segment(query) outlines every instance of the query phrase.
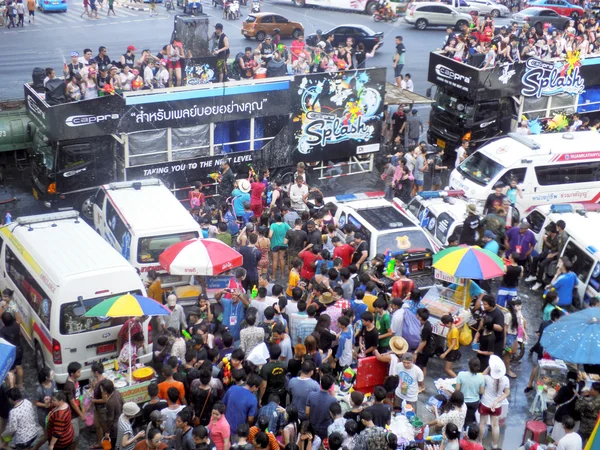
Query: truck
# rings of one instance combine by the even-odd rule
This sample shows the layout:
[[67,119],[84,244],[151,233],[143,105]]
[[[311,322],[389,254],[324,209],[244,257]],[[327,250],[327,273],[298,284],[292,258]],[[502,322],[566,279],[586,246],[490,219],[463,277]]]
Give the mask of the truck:
[[430,52],[428,80],[436,86],[436,92],[430,115],[430,124],[427,134],[429,144],[446,149],[446,157],[455,158],[455,150],[463,140],[469,140],[474,148],[492,139],[515,130],[523,116],[531,120],[550,118],[557,114],[590,113],[600,111],[600,56],[591,55],[583,60],[559,61],[543,61],[532,57],[523,62],[505,63],[486,69],[479,68],[483,61],[483,55],[474,55],[466,64],[445,56],[441,51]]
[[30,119],[27,114],[23,100],[8,100],[6,101],[0,101],[0,152],[5,152],[17,150],[26,150],[30,148],[32,144],[31,134],[29,128]]

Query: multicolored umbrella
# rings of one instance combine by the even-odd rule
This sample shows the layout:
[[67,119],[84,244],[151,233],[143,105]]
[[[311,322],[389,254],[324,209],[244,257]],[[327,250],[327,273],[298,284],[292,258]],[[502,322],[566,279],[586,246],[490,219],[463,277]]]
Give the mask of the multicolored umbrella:
[[491,279],[504,275],[505,265],[501,258],[488,250],[475,246],[460,245],[456,247],[449,247],[434,255],[433,260],[433,267],[445,273],[454,277],[481,280]]
[[173,275],[196,275],[213,276],[227,271],[231,269],[242,265],[243,260],[242,255],[226,244],[216,239],[204,239],[200,238],[179,242],[167,248],[159,257],[159,261],[162,267],[169,273]]
[[160,304],[153,299],[137,295],[133,295],[128,293],[128,294],[111,297],[101,302],[85,313],[86,317],[132,317],[147,316],[170,315],[171,311],[165,306]]
[[575,364],[597,364],[600,359],[600,308],[592,307],[562,317],[558,320],[545,328],[541,340],[541,344],[546,352],[555,358],[560,359]]

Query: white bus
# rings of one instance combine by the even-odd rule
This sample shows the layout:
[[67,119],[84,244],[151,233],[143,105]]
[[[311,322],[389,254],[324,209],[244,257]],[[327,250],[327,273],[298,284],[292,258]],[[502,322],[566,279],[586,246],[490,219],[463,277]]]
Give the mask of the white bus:
[[[40,369],[47,366],[54,370],[57,383],[64,383],[68,377],[67,368],[70,363],[76,361],[82,364],[82,380],[90,377],[90,367],[93,362],[117,357],[117,335],[126,318],[91,318],[84,315],[91,308],[107,298],[126,293],[145,295],[145,289],[134,268],[73,211],[61,213],[22,217],[11,223],[0,227],[0,266],[3,276],[0,280],[0,289],[13,289],[15,304],[22,316],[21,330],[25,339],[34,350],[36,367]],[[140,360],[145,363],[151,360],[151,349],[146,350]],[[147,326],[144,331],[147,343]]]
[[[379,8],[379,0],[293,0],[294,4],[299,7],[314,6],[331,9],[360,12],[372,15]],[[397,13],[406,9],[407,2],[400,0],[390,0],[391,5]]]

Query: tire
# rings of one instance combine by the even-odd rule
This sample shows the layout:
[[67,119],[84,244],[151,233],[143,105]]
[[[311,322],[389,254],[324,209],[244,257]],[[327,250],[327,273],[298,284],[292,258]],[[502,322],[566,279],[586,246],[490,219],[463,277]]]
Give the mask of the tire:
[[391,21],[393,23],[397,22],[399,18],[398,17],[398,16],[394,14],[394,16],[392,16]]
[[369,2],[366,7],[365,11],[367,14],[372,16],[377,10],[377,6],[378,7],[376,2]]
[[376,23],[380,22],[382,19],[379,15],[375,14],[374,16],[373,14],[373,18]]
[[420,18],[422,19],[418,19],[415,23],[415,27],[420,30],[424,30],[427,28],[428,24],[427,20]]
[[573,19],[578,19],[580,15],[577,11],[573,11],[570,16]]
[[468,26],[468,22],[464,20],[459,20],[456,24],[456,28],[457,30],[461,30],[464,25]]
[[92,223],[93,223],[93,205],[92,196],[89,196],[82,201],[79,209],[82,216],[87,222]]
[[294,29],[292,33],[292,38],[297,39],[300,34],[302,34],[302,30],[298,29]]
[[294,4],[298,7],[305,7],[305,1],[303,0],[294,0]]
[[266,33],[262,31],[260,31],[256,33],[256,38],[257,40],[262,42],[264,39],[266,35]]
[[493,9],[490,14],[493,18],[497,18],[500,17],[500,11],[496,9]]
[[35,365],[38,372],[45,367],[46,367],[44,356],[40,346],[38,342],[36,340],[35,343],[34,349]]

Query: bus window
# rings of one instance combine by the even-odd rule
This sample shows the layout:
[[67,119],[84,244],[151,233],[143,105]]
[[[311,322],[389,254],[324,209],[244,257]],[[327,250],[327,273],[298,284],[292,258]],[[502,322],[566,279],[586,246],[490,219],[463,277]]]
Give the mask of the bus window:
[[122,250],[124,247],[124,238],[127,234],[130,240],[130,235],[127,228],[111,203],[107,201],[106,214],[106,222],[116,240],[121,248]]
[[527,216],[527,221],[530,225],[531,229],[536,235],[539,234],[543,227],[546,219],[546,215],[545,217],[541,212],[533,210],[532,213]]
[[50,324],[51,302],[50,298],[8,246],[7,245],[5,257],[8,275],[27,302],[31,308],[48,330],[50,330]]

